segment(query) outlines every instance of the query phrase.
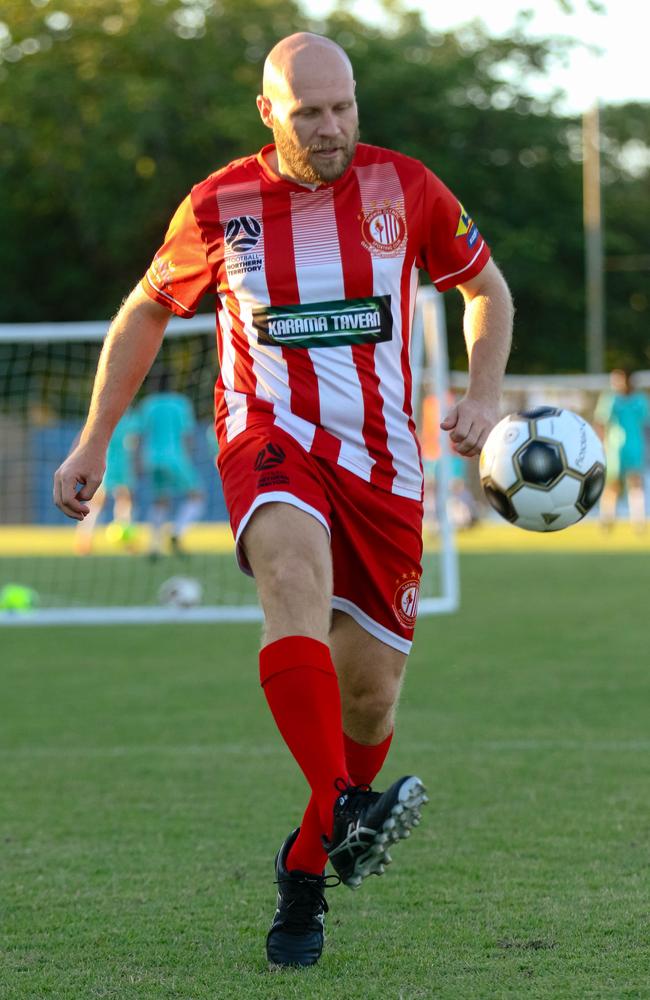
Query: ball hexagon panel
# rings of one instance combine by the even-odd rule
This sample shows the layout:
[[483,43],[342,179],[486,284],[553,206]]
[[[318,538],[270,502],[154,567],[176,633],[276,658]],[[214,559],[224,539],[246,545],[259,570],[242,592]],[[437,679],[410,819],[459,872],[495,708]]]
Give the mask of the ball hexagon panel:
[[582,514],[576,505],[583,483],[578,479],[566,474],[549,490],[542,490],[524,485],[511,496],[511,503],[517,514],[516,525],[539,531],[556,530],[581,520]]
[[525,444],[515,455],[514,460],[522,480],[526,483],[547,490],[558,480],[563,473],[565,466],[562,446],[557,442],[534,439]]
[[491,506],[504,518],[509,521],[513,522],[517,519],[517,514],[508,495],[497,485],[489,479],[483,481],[483,488],[487,499]]
[[574,524],[582,517],[575,507],[571,507],[556,511],[551,515],[546,515],[541,518],[533,516],[522,516],[515,521],[516,526],[530,531],[541,532],[547,532],[558,531],[568,527]]
[[602,493],[605,483],[605,466],[598,461],[586,474],[583,479],[577,503],[578,508],[585,514],[596,504]]
[[561,410],[550,406],[541,405],[520,412],[516,416],[521,416],[527,419],[538,419],[542,417],[560,414]]

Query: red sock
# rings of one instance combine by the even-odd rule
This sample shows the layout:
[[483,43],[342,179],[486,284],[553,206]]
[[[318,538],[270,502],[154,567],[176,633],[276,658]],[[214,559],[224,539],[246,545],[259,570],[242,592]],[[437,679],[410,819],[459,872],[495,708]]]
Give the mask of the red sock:
[[[299,835],[290,850],[287,860],[287,870],[298,870],[321,875],[327,861],[327,854],[322,846],[319,813],[313,794],[302,821]],[[345,755],[351,783],[356,784],[370,784],[381,769],[389,750],[393,735],[392,730],[388,737],[380,744],[373,746],[359,744],[343,733]]]
[[392,730],[383,742],[376,745],[366,745],[358,743],[344,733],[344,745],[346,761],[351,782],[355,784],[371,784],[374,779],[381,769],[389,751],[393,735]]
[[339,778],[349,782],[344,751],[339,685],[328,646],[309,637],[292,636],[277,640],[260,651],[260,679],[269,705],[281,734],[308,781],[315,799],[320,820],[320,832],[331,837],[333,804],[338,794],[336,783]]

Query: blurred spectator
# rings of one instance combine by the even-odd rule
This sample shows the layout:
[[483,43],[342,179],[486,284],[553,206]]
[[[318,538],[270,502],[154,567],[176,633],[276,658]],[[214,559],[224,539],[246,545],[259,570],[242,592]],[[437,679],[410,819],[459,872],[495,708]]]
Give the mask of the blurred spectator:
[[109,496],[113,501],[113,521],[108,530],[108,535],[113,541],[123,544],[129,549],[133,549],[135,542],[135,533],[132,521],[133,503],[132,499],[136,477],[136,465],[135,461],[139,432],[139,424],[137,414],[132,410],[128,410],[118,423],[114,431],[107,451],[105,475],[102,484],[96,492],[90,504],[90,512],[84,520],[78,523],[75,543],[77,552],[84,556],[92,551],[93,539],[99,517]]
[[647,399],[643,393],[634,392],[631,374],[623,369],[615,369],[610,374],[610,390],[603,393],[597,402],[594,418],[598,430],[604,440],[607,462],[607,477],[600,508],[601,523],[607,528],[611,527],[615,519],[619,497],[626,489],[630,519],[637,529],[641,530],[645,527],[646,513],[643,475],[644,471],[644,428],[650,421],[650,412]]
[[143,468],[150,480],[153,498],[149,514],[151,529],[150,557],[157,558],[163,554],[164,544],[163,532],[165,523],[170,517],[174,500],[178,504],[169,539],[173,554],[183,554],[182,539],[189,526],[199,518],[203,510],[204,502],[200,479],[191,455],[193,437],[197,425],[192,403],[186,396],[171,390],[169,373],[163,370],[153,372],[148,382],[153,391],[143,401],[139,410],[141,437],[141,453]]
[[[436,481],[441,458],[440,423],[440,409],[437,397],[432,393],[427,393],[422,402],[422,426],[420,432],[424,477],[424,505],[425,519],[435,524],[438,520],[436,498],[437,494]],[[449,462],[449,477],[447,507],[448,515],[454,526],[460,529],[471,527],[479,521],[478,506],[466,480],[466,472],[472,459],[463,458],[452,451]],[[449,407],[454,403],[454,397],[450,391],[447,402]]]

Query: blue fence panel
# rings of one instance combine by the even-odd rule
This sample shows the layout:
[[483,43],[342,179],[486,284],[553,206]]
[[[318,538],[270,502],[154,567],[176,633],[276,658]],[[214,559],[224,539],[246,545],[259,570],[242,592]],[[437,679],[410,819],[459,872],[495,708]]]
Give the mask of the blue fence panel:
[[[35,524],[50,525],[61,525],[69,521],[54,505],[52,499],[52,485],[54,473],[69,452],[80,428],[77,422],[62,421],[54,425],[32,429],[29,436],[28,457],[31,469],[30,507],[28,520]],[[199,426],[195,432],[193,442],[193,456],[203,487],[206,502],[201,521],[227,521],[228,518],[219,476],[215,465],[214,450],[205,427]],[[145,475],[138,480],[134,495],[134,520],[146,521],[152,497],[151,487]],[[101,515],[102,522],[112,519],[112,503],[107,503]]]

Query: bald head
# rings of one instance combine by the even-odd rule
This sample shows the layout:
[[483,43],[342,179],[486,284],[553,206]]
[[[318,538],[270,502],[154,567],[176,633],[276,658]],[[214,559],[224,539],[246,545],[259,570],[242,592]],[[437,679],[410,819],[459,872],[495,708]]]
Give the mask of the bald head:
[[353,83],[353,72],[349,58],[340,46],[326,37],[307,32],[299,32],[280,40],[269,53],[265,61],[263,79],[263,94],[271,99],[284,97],[300,89],[304,83],[318,85],[318,81],[331,80],[346,80]]
[[257,104],[264,124],[274,132],[275,150],[269,154],[269,162],[282,175],[303,183],[316,184],[335,180],[344,173],[352,159],[358,138],[358,119],[352,65],[343,49],[331,40],[319,35],[302,32],[283,38],[270,52],[265,62],[262,94],[257,97]]

